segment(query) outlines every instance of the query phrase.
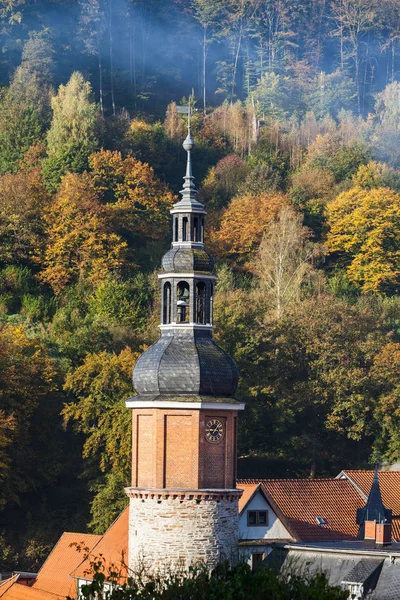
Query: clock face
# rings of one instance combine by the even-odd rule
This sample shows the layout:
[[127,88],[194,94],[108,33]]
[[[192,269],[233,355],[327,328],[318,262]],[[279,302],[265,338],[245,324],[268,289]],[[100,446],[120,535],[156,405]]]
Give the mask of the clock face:
[[212,443],[220,442],[223,437],[224,433],[224,428],[223,424],[221,420],[217,418],[211,418],[206,422],[205,433],[206,440]]

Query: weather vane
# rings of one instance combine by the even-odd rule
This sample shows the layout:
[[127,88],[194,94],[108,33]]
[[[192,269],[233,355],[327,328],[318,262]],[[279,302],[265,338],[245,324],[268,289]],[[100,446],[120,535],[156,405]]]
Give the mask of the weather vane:
[[188,100],[188,104],[187,106],[183,105],[177,106],[177,113],[180,114],[187,114],[188,116],[188,137],[190,137],[191,119],[191,115],[192,109],[191,111],[192,98],[194,98],[194,91],[192,88],[192,92],[189,96]]

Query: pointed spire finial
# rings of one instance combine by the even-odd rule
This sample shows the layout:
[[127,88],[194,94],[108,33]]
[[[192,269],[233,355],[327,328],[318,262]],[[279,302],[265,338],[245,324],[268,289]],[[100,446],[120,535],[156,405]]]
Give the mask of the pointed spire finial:
[[188,131],[187,136],[183,143],[183,147],[187,153],[187,160],[186,173],[184,177],[184,181],[183,188],[180,192],[182,199],[178,204],[180,206],[190,206],[202,209],[203,205],[196,200],[197,191],[195,187],[193,174],[192,173],[191,152],[195,145],[194,141],[191,135],[191,121],[192,105],[193,91],[189,98],[188,106],[178,106],[178,113],[187,114],[188,118],[188,125],[187,127]]

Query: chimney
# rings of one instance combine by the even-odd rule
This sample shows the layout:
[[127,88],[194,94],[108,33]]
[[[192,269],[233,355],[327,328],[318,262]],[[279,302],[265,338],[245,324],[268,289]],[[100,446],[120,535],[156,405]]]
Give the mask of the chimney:
[[392,511],[384,506],[379,485],[378,470],[376,470],[366,506],[357,510],[357,522],[360,526],[358,540],[373,541],[380,546],[391,544],[392,530]]
[[392,536],[392,524],[393,523],[389,522],[376,523],[376,544],[382,546],[391,544]]

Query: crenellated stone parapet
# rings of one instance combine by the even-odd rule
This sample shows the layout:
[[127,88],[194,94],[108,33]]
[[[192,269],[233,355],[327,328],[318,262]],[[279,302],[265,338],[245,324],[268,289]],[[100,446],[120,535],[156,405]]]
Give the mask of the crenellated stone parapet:
[[226,490],[214,489],[216,490],[201,490],[175,489],[171,489],[137,488],[129,487],[124,489],[129,498],[131,498],[165,500],[196,500],[197,503],[211,500],[218,502],[222,500],[233,502],[237,502],[242,495],[243,491],[238,489]]

